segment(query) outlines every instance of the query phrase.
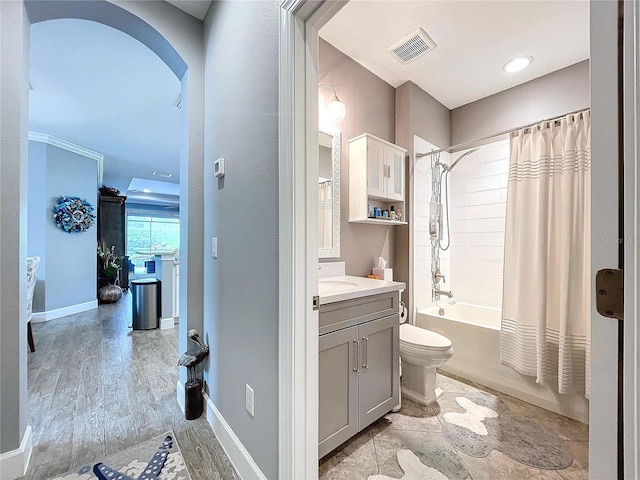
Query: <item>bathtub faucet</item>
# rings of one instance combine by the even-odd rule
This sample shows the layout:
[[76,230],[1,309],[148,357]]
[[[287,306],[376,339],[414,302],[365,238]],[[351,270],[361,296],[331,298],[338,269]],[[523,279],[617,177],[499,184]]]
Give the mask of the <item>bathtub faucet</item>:
[[451,291],[447,291],[441,290],[436,287],[434,287],[434,296],[446,296],[449,298],[453,297],[453,293]]

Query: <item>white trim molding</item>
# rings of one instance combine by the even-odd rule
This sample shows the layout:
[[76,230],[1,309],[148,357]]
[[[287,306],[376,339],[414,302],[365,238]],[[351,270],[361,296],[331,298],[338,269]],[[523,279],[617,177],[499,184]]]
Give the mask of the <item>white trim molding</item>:
[[160,318],[160,329],[162,330],[173,329],[175,325],[176,321],[176,317],[169,317],[165,318]]
[[640,252],[638,243],[640,236],[640,222],[638,218],[640,207],[640,163],[638,157],[640,153],[640,95],[637,90],[640,83],[640,49],[638,44],[640,33],[640,5],[636,2],[624,2],[624,85],[623,89],[624,107],[624,214],[625,218],[624,269],[624,351],[623,370],[624,478],[637,479],[640,475],[640,326],[638,319],[640,296]]
[[246,479],[251,479],[266,480],[266,477],[231,428],[208,395],[203,393],[206,406],[206,418],[214,432],[223,449],[241,478]]
[[104,155],[84,147],[50,135],[37,132],[29,131],[28,134],[28,140],[48,144],[68,151],[94,160],[97,162],[97,182],[99,186],[102,185],[103,175],[103,169]]
[[92,301],[51,310],[42,312],[33,312],[31,319],[32,323],[43,323],[51,320],[97,308],[98,304],[98,300],[92,300]]
[[32,429],[29,424],[26,428],[24,435],[19,448],[11,451],[0,454],[0,472],[2,475],[2,480],[14,480],[24,476],[27,471],[31,456],[33,447],[32,438]]
[[318,313],[312,309],[312,297],[317,294],[318,246],[317,236],[308,234],[317,230],[317,205],[318,151],[317,76],[319,35],[317,30],[342,8],[347,2],[332,0],[282,0],[280,16],[279,117],[279,324],[279,429],[278,478],[291,478],[311,480],[318,477]]
[[177,399],[178,404],[183,414],[185,413],[185,387],[183,383],[179,380],[178,379],[176,387]]

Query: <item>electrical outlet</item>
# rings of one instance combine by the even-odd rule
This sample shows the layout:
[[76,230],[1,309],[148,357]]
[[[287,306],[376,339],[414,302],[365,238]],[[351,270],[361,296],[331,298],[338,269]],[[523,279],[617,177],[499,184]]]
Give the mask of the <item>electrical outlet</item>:
[[247,412],[253,417],[255,416],[254,390],[247,384],[246,385],[245,404]]

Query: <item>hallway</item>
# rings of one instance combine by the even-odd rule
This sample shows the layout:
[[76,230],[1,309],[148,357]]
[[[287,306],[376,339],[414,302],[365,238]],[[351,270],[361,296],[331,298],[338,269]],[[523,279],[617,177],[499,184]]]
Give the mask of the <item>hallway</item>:
[[176,383],[178,379],[178,328],[167,330],[132,331],[128,326],[131,322],[131,293],[126,293],[116,304],[101,305],[96,309],[42,323],[33,324],[36,351],[28,356],[28,374],[30,425],[33,429],[33,451],[28,472],[23,480],[43,480],[127,448],[173,429],[177,440],[193,480],[206,479],[236,479],[237,475],[203,415],[199,420],[186,421],[176,401]]

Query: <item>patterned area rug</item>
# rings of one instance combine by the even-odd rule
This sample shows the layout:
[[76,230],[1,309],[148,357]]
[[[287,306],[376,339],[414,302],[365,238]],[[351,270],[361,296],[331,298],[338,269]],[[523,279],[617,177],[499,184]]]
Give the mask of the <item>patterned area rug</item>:
[[[172,431],[167,433],[114,454],[104,459],[98,460],[89,464],[52,478],[49,480],[94,480],[99,478],[94,472],[94,466],[101,463],[107,468],[103,469],[105,478],[114,480],[119,478],[123,480],[145,478],[164,480],[192,480]],[[159,459],[167,457],[160,473],[156,476],[150,476],[144,472],[157,463]],[[110,475],[110,471],[118,472]]]
[[571,451],[561,438],[526,417],[512,413],[507,405],[496,396],[483,392],[461,394],[455,398],[461,412],[444,412],[443,436],[453,446],[468,455],[476,457],[486,457],[493,449],[498,450],[512,459],[535,468],[553,470],[564,469],[572,464],[573,458]]

